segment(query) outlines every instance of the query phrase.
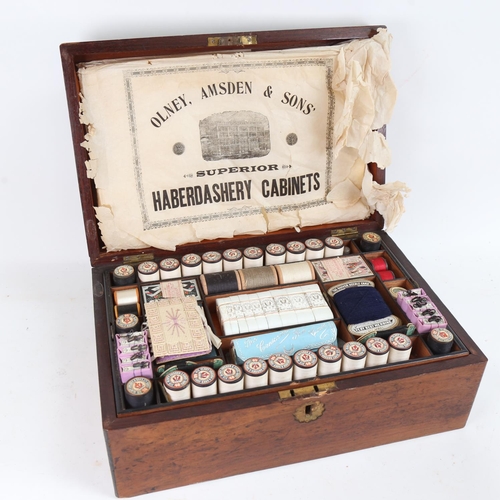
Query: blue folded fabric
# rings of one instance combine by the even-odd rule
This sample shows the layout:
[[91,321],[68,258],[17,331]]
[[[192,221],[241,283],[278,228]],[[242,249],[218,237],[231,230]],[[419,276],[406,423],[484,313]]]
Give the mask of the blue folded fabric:
[[339,292],[334,295],[333,300],[341,315],[347,324],[356,324],[379,319],[392,315],[391,311],[378,291],[372,287],[355,287],[348,288]]

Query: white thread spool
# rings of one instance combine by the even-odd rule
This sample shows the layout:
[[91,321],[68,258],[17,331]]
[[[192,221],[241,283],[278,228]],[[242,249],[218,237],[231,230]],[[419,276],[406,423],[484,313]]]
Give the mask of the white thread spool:
[[373,337],[366,340],[365,345],[367,352],[366,367],[378,366],[386,364],[388,359],[389,353],[389,345],[386,340],[378,337]]
[[305,241],[306,251],[305,260],[311,260],[323,258],[325,253],[324,244],[320,239],[314,238],[310,238]]
[[318,358],[316,354],[312,351],[307,349],[301,349],[294,354],[293,359],[294,364],[293,371],[293,380],[302,380],[315,377],[317,373]]
[[200,256],[194,253],[190,253],[183,256],[181,260],[182,275],[183,277],[196,276],[201,274],[202,268],[202,261]]
[[286,259],[286,249],[283,245],[276,243],[271,244],[267,245],[265,255],[265,265],[267,266],[272,265],[281,264],[285,263]]
[[169,399],[171,402],[175,402],[190,399],[191,395],[190,386],[190,381],[189,376],[185,372],[180,370],[176,370],[167,374],[164,378],[163,381],[164,386]]
[[410,357],[412,348],[412,344],[411,340],[407,335],[400,333],[395,333],[390,336],[388,342],[390,347],[388,359],[388,363],[392,363],[396,362],[407,361]]
[[244,379],[244,383],[245,389],[249,389],[268,385],[268,368],[267,364],[265,360],[261,358],[249,358],[243,363]]
[[139,264],[137,269],[139,280],[142,282],[147,282],[158,281],[160,278],[159,266],[153,261],[146,261]]
[[264,252],[258,247],[247,247],[243,252],[243,257],[244,263],[243,261],[244,268],[248,268],[259,267],[263,266],[264,256]]
[[286,263],[293,262],[297,262],[305,260],[306,247],[305,247],[304,243],[297,241],[291,241],[286,244]]
[[268,360],[269,374],[269,384],[278,384],[292,381],[293,369],[293,363],[291,357],[286,354],[282,353],[278,353],[270,356]]
[[278,276],[279,284],[288,284],[314,280],[315,276],[314,266],[309,261],[304,261],[302,262],[297,262],[279,265],[275,265]]
[[138,289],[134,287],[134,288],[123,290],[114,290],[114,299],[115,305],[120,306],[131,305],[139,303],[139,294]]
[[223,270],[228,271],[242,269],[243,267],[243,255],[241,251],[237,249],[228,249],[223,252]]
[[355,341],[351,341],[344,344],[343,348],[342,371],[347,371],[359,369],[364,368],[366,361],[367,351],[364,345],[360,343]]
[[206,366],[200,366],[191,373],[191,377],[192,397],[195,398],[203,397],[217,394],[217,374],[213,368]]
[[218,385],[219,393],[223,394],[240,390],[244,389],[244,384],[243,373],[240,367],[236,365],[232,364],[226,364],[219,368],[217,373],[218,377]]
[[344,252],[344,243],[342,239],[334,236],[330,236],[325,239],[325,256],[326,258],[338,256],[342,256]]
[[181,278],[182,274],[179,260],[175,258],[166,258],[161,261],[159,265],[160,269],[160,278],[163,280],[178,278]]
[[218,272],[222,272],[223,266],[222,260],[222,256],[219,252],[215,251],[205,252],[202,256],[202,264],[203,274],[208,274]]
[[342,359],[342,351],[336,346],[332,344],[328,344],[320,347],[317,352],[318,360],[318,376],[328,375],[340,372]]

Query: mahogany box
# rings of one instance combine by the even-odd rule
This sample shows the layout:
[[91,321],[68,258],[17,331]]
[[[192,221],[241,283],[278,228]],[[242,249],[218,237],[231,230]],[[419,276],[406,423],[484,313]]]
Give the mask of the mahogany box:
[[[102,422],[116,496],[126,497],[333,455],[460,428],[465,425],[488,360],[386,232],[394,211],[361,187],[368,175],[370,186],[385,186],[385,124],[395,92],[388,75],[376,73],[388,51],[388,39],[382,26],[164,37],[62,44],[61,53],[85,227],[92,270],[95,321]],[[272,385],[174,402],[169,400],[153,362],[153,401],[145,407],[131,408],[125,399],[116,350],[114,292],[123,288],[113,283],[112,271],[123,263],[136,267],[143,261],[159,262],[168,257],[254,247],[264,250],[268,244],[317,239],[322,241],[331,236],[342,238],[346,253],[361,257],[370,270],[368,277],[413,343],[409,360]],[[433,352],[426,333],[414,331],[396,299],[397,290],[423,289],[454,336],[450,353]],[[332,183],[323,191],[327,176],[334,180],[343,155],[357,150],[355,164],[360,168],[358,201],[344,203],[346,215],[337,215],[338,208],[314,197],[336,191],[344,198],[347,191]],[[213,329],[222,342],[215,356],[233,363],[230,337],[223,335],[213,295],[205,295],[197,274],[198,298]],[[310,282],[318,284],[333,313],[339,344],[356,340],[327,292],[336,282],[323,281],[318,272]],[[117,112],[117,144],[103,143],[99,119],[111,122]],[[145,321],[143,283],[137,282],[124,288],[138,288],[137,314]],[[103,84],[107,69],[119,67],[117,91]],[[380,246],[365,248],[361,238],[368,231],[381,236]],[[362,77],[367,65],[355,60],[357,56],[375,66],[375,83]],[[384,279],[372,268],[375,257],[393,273]],[[118,218],[122,210],[139,207],[126,227]],[[91,108],[88,102],[100,88],[107,92],[101,104]],[[362,128],[370,138],[371,153],[367,153],[358,133]],[[160,173],[150,176],[145,168],[157,158]],[[114,101],[115,93],[126,96],[122,115]],[[141,118],[142,94],[154,94],[144,107],[152,103]],[[372,84],[376,87],[368,101],[358,101]],[[108,181],[119,172],[120,183],[108,190]],[[195,184],[211,191],[202,198],[197,195]],[[318,90],[304,82],[318,75]],[[110,214],[117,219],[120,229],[110,228]],[[123,208],[113,205],[123,189]],[[306,162],[328,165],[317,171]],[[230,206],[218,201],[225,191]],[[124,153],[131,161],[115,162]],[[298,178],[294,185],[279,179]],[[369,432],[373,422],[377,422],[377,433]],[[85,73],[93,68],[105,72]],[[380,36],[376,47],[369,44]],[[222,178],[214,178],[219,168]]]

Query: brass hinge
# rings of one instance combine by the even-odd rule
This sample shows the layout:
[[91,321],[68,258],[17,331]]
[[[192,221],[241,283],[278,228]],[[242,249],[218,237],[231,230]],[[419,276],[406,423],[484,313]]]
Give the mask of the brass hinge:
[[356,239],[359,235],[357,227],[347,227],[345,228],[335,229],[331,231],[331,235],[334,236],[344,239]]
[[126,264],[132,265],[133,264],[137,264],[142,262],[154,260],[154,254],[152,253],[146,253],[148,254],[144,254],[125,256],[123,259],[123,263]]
[[325,394],[337,389],[336,382],[330,382],[328,383],[318,384],[311,386],[302,387],[289,390],[279,391],[279,397],[281,401],[296,397],[319,397]]
[[219,37],[208,37],[208,47],[221,46],[238,46],[257,45],[257,35],[231,35],[233,36]]

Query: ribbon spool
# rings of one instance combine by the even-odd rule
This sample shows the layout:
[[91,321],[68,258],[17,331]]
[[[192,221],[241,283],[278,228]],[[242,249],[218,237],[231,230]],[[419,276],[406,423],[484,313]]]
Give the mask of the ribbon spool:
[[292,379],[293,369],[292,371],[293,365],[292,358],[286,354],[281,353],[271,355],[268,359],[269,375],[269,384],[277,384],[281,383],[290,382]]
[[223,270],[226,271],[234,270],[243,268],[243,255],[241,251],[237,249],[228,249],[223,252]]
[[160,270],[160,278],[163,280],[178,278],[181,278],[182,274],[179,260],[175,258],[167,258],[162,260],[159,264]]
[[302,262],[297,262],[279,265],[275,266],[278,277],[279,284],[288,284],[314,280],[315,274],[314,266],[309,261],[304,261]]
[[224,271],[222,272],[214,273],[200,276],[201,285],[205,295],[214,295],[239,291],[241,289],[241,285],[237,271]]
[[208,396],[217,394],[217,374],[213,368],[206,366],[202,366],[195,369],[191,374],[191,385],[193,398]]
[[238,274],[241,286],[241,290],[248,290],[262,288],[266,288],[278,285],[278,276],[274,266],[263,266],[263,267],[244,269],[236,271]]
[[265,264],[268,265],[283,264],[286,260],[286,249],[283,245],[276,243],[271,244],[267,245],[265,253]]

